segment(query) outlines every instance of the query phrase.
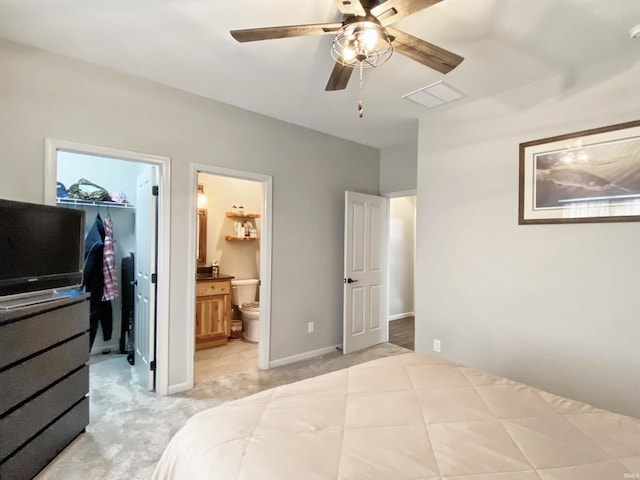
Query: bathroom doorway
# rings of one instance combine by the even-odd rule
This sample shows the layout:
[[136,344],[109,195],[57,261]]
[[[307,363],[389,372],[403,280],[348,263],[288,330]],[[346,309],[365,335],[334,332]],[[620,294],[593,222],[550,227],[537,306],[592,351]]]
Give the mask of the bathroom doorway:
[[271,177],[200,165],[194,167],[193,201],[194,207],[193,255],[191,261],[194,274],[193,302],[194,308],[193,322],[189,322],[188,333],[193,328],[193,383],[201,383],[214,380],[218,377],[257,367],[268,368],[268,359],[270,323],[270,215]]

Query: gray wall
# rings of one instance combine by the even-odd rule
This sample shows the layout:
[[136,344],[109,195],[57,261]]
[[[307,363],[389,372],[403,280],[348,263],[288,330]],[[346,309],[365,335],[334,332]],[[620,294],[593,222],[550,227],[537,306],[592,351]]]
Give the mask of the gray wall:
[[416,190],[417,154],[417,141],[386,148],[381,150],[380,157],[380,193],[383,194]]
[[[170,357],[169,386],[186,383],[185,347],[194,340],[187,337],[185,312],[191,299],[184,296],[188,264],[193,261],[187,254],[187,231],[189,223],[183,212],[194,199],[191,193],[190,163],[208,164],[273,176],[273,239],[271,359],[275,360],[341,343],[342,331],[342,278],[344,193],[346,189],[376,194],[379,188],[379,151],[108,70],[12,43],[0,41],[0,64],[2,68],[0,87],[0,144],[2,151],[0,182],[0,197],[42,203],[44,183],[43,142],[47,137],[171,157],[171,202]],[[307,334],[307,321],[315,321],[315,333]]]
[[421,120],[419,136],[416,303],[416,346],[419,351],[431,351],[433,337],[442,339],[442,356],[609,409],[640,417],[640,350],[640,297],[638,290],[640,223],[631,223],[519,226],[517,222],[518,194],[518,144],[522,142],[638,119],[640,115],[640,97],[637,93],[640,64],[637,56],[616,59],[574,72],[571,78],[552,78],[501,95],[443,111]]

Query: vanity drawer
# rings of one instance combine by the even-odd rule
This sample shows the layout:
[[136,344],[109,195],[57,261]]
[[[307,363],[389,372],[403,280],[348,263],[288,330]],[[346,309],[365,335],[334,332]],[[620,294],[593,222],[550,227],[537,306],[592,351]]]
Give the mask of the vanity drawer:
[[224,294],[229,294],[231,285],[229,281],[205,281],[203,282],[198,282],[196,288],[196,296],[200,297],[201,296],[219,295]]

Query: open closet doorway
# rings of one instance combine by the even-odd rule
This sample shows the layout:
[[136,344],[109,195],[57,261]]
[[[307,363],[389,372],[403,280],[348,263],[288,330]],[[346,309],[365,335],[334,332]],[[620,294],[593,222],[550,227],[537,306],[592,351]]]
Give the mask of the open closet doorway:
[[154,157],[79,144],[48,140],[46,185],[56,185],[52,196],[50,186],[45,193],[46,201],[62,208],[79,209],[85,211],[85,288],[90,294],[90,335],[91,339],[90,378],[92,385],[114,382],[126,386],[136,382],[148,391],[162,390],[157,361],[157,330],[160,322],[168,321],[157,302],[161,278],[159,265],[164,263],[165,248],[162,241],[164,229],[168,227],[162,218],[165,207],[161,199],[163,172],[163,163]]
[[389,342],[413,350],[415,349],[414,280],[415,240],[416,208],[416,193],[412,192],[400,192],[389,195],[389,259],[388,266],[389,270],[388,293]]
[[201,165],[194,168],[194,234],[192,264],[194,273],[193,320],[190,324],[193,328],[194,349],[191,357],[194,384],[212,381],[218,377],[257,367],[268,368],[270,320],[270,273],[271,177]]

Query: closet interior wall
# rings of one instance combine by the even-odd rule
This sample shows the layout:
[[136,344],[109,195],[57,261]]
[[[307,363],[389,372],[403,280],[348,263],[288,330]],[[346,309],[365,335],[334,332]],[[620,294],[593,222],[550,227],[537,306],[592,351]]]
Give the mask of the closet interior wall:
[[104,188],[110,192],[119,191],[125,194],[129,206],[125,209],[121,206],[104,204],[72,207],[83,209],[86,213],[85,236],[93,225],[98,213],[103,220],[108,216],[112,218],[115,243],[116,263],[119,295],[112,301],[113,321],[112,338],[104,341],[102,327],[98,326],[98,331],[91,352],[93,354],[119,351],[119,343],[121,328],[121,315],[122,259],[135,251],[135,217],[136,193],[136,177],[146,168],[152,168],[151,166],[127,161],[68,152],[58,152],[57,165],[57,181],[63,183],[67,189],[80,179],[84,178]]

